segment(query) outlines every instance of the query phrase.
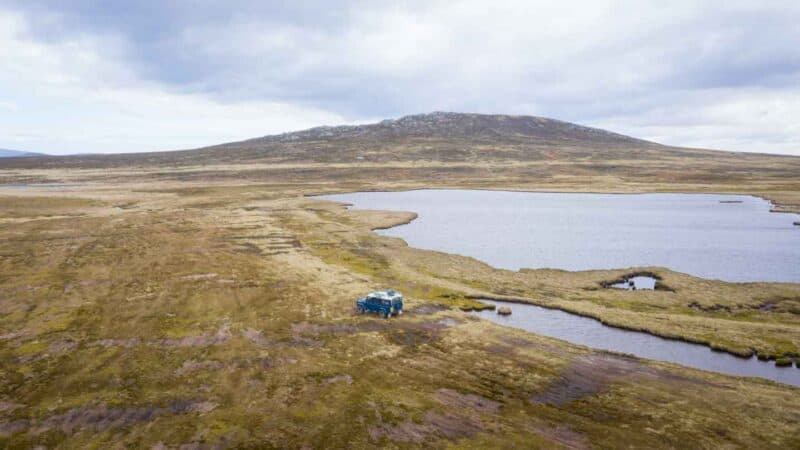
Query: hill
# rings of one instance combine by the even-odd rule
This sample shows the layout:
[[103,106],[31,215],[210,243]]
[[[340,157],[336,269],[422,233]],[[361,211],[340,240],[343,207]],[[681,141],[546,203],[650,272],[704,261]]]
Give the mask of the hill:
[[597,160],[641,158],[650,159],[673,155],[678,152],[683,156],[720,156],[721,152],[670,147],[608,131],[543,117],[434,112],[362,125],[318,127],[302,131],[273,135],[190,150],[112,155],[74,155],[38,161],[13,161],[13,167],[104,167],[182,165],[265,162],[276,163],[340,163],[412,161],[473,162],[486,160],[499,161],[526,161],[585,158]]
[[0,158],[13,157],[27,157],[40,156],[44,156],[44,154],[40,153],[23,151],[6,149],[0,149]]
[[603,149],[629,150],[666,148],[658,144],[607,131],[542,117],[435,112],[428,114],[412,115],[373,124],[314,128],[302,131],[263,137],[198,149],[201,154],[211,157],[238,158],[242,159],[275,158],[287,161],[348,162],[368,161],[377,162],[400,161],[473,161],[485,159],[514,160],[532,160],[552,157],[552,150],[557,149],[570,153],[587,155]]
[[436,138],[456,138],[485,139],[509,141],[552,140],[599,143],[632,144],[652,144],[645,141],[599,129],[587,127],[553,119],[530,116],[492,115],[445,112],[404,116],[398,119],[389,119],[373,124],[330,127],[326,126],[245,141],[243,143],[255,144],[259,143],[357,139],[367,140],[380,139]]

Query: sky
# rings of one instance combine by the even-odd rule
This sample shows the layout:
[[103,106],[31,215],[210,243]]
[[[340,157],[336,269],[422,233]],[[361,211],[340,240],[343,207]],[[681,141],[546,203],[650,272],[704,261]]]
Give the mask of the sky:
[[433,111],[451,111],[545,116],[601,128],[670,145],[800,155],[800,2],[795,0],[549,1],[284,1],[89,1],[0,0],[0,147],[57,154],[138,152],[192,148],[318,126],[361,123]]

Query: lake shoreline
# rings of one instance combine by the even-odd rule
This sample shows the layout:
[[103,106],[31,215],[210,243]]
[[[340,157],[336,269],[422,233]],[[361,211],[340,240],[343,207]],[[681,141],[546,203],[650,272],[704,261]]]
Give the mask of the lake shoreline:
[[[483,292],[464,295],[467,299],[479,301],[483,299],[538,306],[596,320],[604,325],[622,330],[643,333],[659,338],[703,346],[714,352],[723,352],[742,359],[749,359],[757,356],[761,360],[775,361],[785,357],[796,358],[800,357],[800,353],[795,352],[781,353],[767,352],[761,353],[752,347],[737,347],[714,341],[685,335],[654,330],[645,326],[632,326],[613,319],[605,318],[602,315],[560,305],[537,301],[532,298],[497,295],[489,292]],[[454,190],[494,192],[527,193],[601,194],[622,195],[671,194],[702,195],[745,195],[769,202],[769,213],[786,211],[775,211],[773,202],[765,197],[752,194],[713,193],[703,192],[638,192],[634,193],[620,192],[556,191],[541,191],[502,189],[466,189],[453,189]],[[638,271],[637,267],[602,269],[570,270],[566,269],[522,268],[515,270],[497,267],[476,257],[495,271],[507,271],[521,273],[527,271],[558,270],[573,274],[587,273],[598,271]],[[408,216],[398,218],[387,223],[369,227],[373,231],[389,229],[409,224],[418,218],[418,213],[397,211],[398,214],[408,214]],[[789,282],[761,281],[729,281],[710,279],[688,274],[686,275],[705,281],[745,285],[760,284],[781,284],[796,285],[799,283]],[[451,188],[378,190],[362,190],[350,193],[383,193],[434,190],[451,190]],[[354,211],[352,203],[322,198],[322,200],[336,203],[350,211]],[[446,255],[471,258],[475,257],[444,251]],[[408,244],[402,237],[392,236],[393,238],[402,240],[406,246],[416,249]],[[479,310],[484,308],[466,306],[464,310]],[[673,272],[675,271],[666,267],[651,266]],[[673,292],[672,288],[667,286],[664,292]],[[378,211],[367,208],[360,211]],[[308,197],[320,199],[317,195]]]

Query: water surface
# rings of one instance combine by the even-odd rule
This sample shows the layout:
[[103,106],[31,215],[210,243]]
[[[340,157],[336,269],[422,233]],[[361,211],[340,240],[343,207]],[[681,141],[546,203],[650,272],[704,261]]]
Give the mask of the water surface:
[[612,288],[630,290],[636,289],[637,290],[654,290],[657,282],[655,278],[647,276],[637,276],[626,279],[623,282],[611,284],[610,287]]
[[366,192],[326,196],[322,198],[354,204],[354,208],[411,211],[418,213],[418,218],[409,224],[379,231],[382,235],[402,237],[410,246],[475,257],[495,267],[514,270],[522,268],[551,268],[579,270],[659,266],[705,278],[739,282],[754,281],[800,282],[800,231],[792,222],[800,220],[800,214],[770,213],[770,202],[751,196],[704,194],[629,194],[543,193],[467,190],[416,190],[397,192]]
[[776,367],[774,362],[760,361],[755,357],[747,359],[734,356],[727,353],[711,351],[707,346],[662,338],[645,333],[625,330],[604,325],[599,321],[558,310],[543,308],[538,306],[483,300],[481,301],[498,306],[509,306],[513,313],[508,316],[499,315],[494,311],[488,310],[471,313],[503,325],[522,329],[536,333],[599,349],[631,354],[639,357],[671,362],[694,368],[740,376],[760,377],[800,387],[800,370],[795,367]]

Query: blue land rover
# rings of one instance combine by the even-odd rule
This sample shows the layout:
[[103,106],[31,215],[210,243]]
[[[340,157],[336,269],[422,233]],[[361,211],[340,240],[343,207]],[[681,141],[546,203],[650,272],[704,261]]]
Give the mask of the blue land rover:
[[397,315],[402,314],[403,306],[403,296],[397,291],[391,289],[379,291],[371,292],[364,297],[356,301],[355,306],[356,312],[360,314],[369,313],[376,313],[388,318],[392,315]]

